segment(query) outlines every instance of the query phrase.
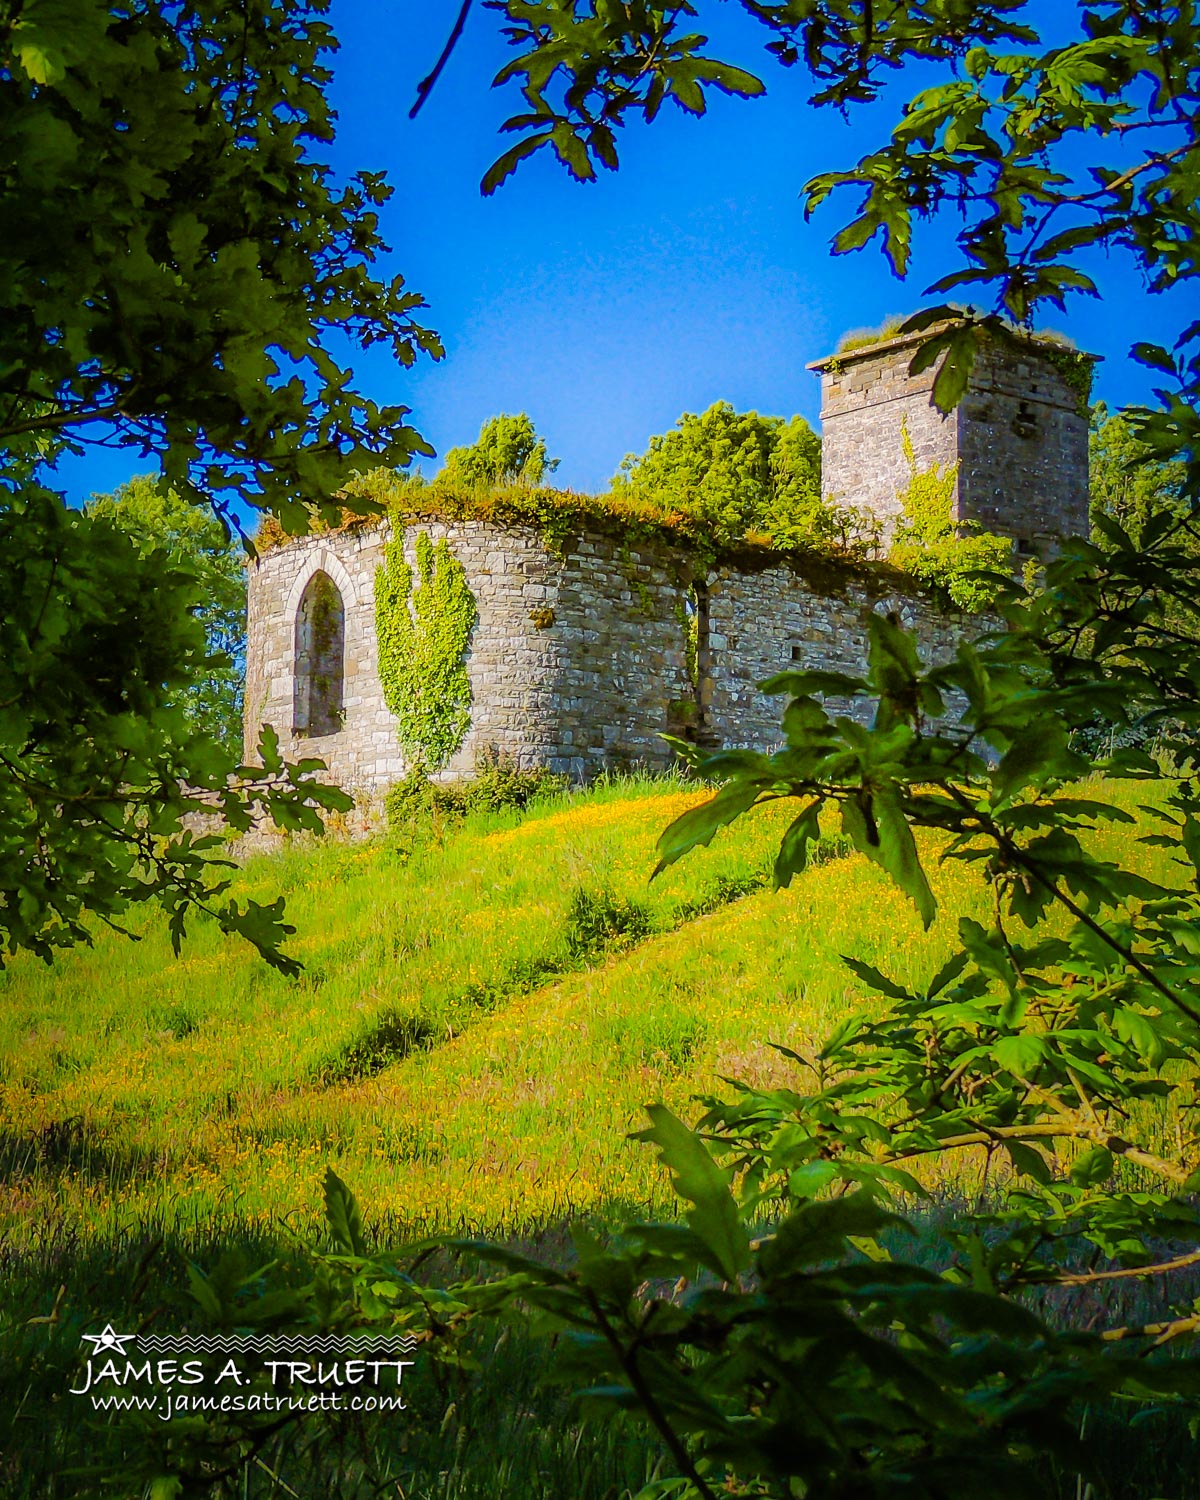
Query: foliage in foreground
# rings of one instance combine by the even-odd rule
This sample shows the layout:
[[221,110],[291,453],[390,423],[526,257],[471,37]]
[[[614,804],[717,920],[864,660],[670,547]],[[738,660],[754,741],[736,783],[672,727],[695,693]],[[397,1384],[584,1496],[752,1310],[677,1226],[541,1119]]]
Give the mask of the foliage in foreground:
[[320,2],[252,0],[235,10],[209,0],[113,6],[99,0],[59,3],[0,5],[0,221],[0,535],[7,563],[0,573],[0,944],[49,955],[86,937],[86,919],[121,923],[132,906],[155,899],[181,934],[188,920],[210,910],[284,968],[282,903],[237,910],[225,897],[218,841],[189,833],[188,814],[206,809],[216,824],[237,832],[265,812],[287,827],[319,827],[321,811],[346,805],[316,781],[317,765],[283,766],[268,735],[258,769],[240,767],[240,753],[197,731],[179,700],[215,666],[189,613],[204,602],[176,560],[142,555],[104,515],[74,516],[53,488],[55,456],[120,441],[159,461],[172,493],[233,525],[237,502],[303,530],[313,501],[327,517],[338,514],[330,497],[356,468],[430,451],[406,422],[407,407],[378,405],[353,389],[342,343],[385,344],[403,365],[440,346],[412,317],[421,299],[371,272],[384,248],[377,217],[391,190],[372,173],[339,185],[323,161],[333,134],[326,62],[335,43]]
[[146,475],[129,480],[111,495],[94,495],[87,505],[89,514],[108,518],[135,540],[141,553],[161,548],[174,563],[194,577],[196,601],[191,610],[204,627],[208,654],[202,675],[190,684],[180,703],[188,723],[236,759],[241,759],[246,640],[246,559],[244,551],[210,510],[186,503],[172,490]]

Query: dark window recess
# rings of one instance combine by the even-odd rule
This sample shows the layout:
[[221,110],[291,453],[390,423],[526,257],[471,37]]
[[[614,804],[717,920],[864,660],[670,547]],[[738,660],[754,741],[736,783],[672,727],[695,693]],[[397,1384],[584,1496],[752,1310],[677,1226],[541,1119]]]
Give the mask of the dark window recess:
[[301,599],[295,622],[294,698],[293,731],[299,735],[315,737],[337,733],[343,727],[344,703],[345,614],[341,594],[331,578],[325,572],[316,572],[308,582]]
[[673,700],[668,706],[668,730],[707,748],[714,748],[717,743],[707,729],[708,712],[712,691],[712,650],[709,627],[709,599],[706,579],[696,579],[684,592],[680,619],[684,626],[686,667],[690,693],[686,699]]
[[1035,544],[1032,539],[1025,537],[1018,537],[1016,540],[1017,551],[1020,556],[1037,556],[1037,549]]
[[1024,439],[1032,439],[1038,434],[1038,424],[1036,414],[1031,410],[1028,401],[1021,400],[1018,412],[1011,422],[1011,430],[1015,435]]
[[790,649],[790,658],[793,663],[802,663],[805,658],[805,650],[803,645],[793,643]]

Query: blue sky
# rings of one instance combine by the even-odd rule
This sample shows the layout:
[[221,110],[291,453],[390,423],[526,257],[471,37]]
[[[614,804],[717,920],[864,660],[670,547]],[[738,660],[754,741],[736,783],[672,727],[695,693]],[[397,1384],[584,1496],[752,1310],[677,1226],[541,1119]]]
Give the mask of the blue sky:
[[[806,225],[799,194],[804,181],[819,170],[848,166],[885,133],[914,80],[846,125],[834,112],[808,107],[802,70],[784,71],[761,51],[766,34],[729,6],[718,12],[724,54],[759,72],[769,86],[765,100],[715,99],[706,118],[697,121],[668,104],[654,127],[633,126],[620,136],[622,169],[589,186],[575,183],[552,160],[534,157],[490,199],[480,197],[478,179],[506,143],[496,126],[518,107],[515,93],[488,87],[507,54],[494,15],[476,5],[463,41],[418,120],[407,119],[417,84],[437,57],[458,8],[457,0],[414,5],[334,0],[332,18],[343,45],[333,62],[339,137],[329,156],[338,173],[383,169],[396,190],[381,219],[392,253],[380,270],[400,274],[430,304],[423,318],[446,342],[446,359],[403,370],[380,351],[352,358],[357,385],[376,399],[411,406],[414,424],[440,452],[474,437],[483,421],[499,411],[528,411],[561,464],[555,480],[578,489],[603,488],[623,457],[680,417],[724,398],[739,408],[818,419],[818,382],[804,364],[831,351],[842,333],[920,305],[922,288],[956,264],[947,225],[918,230],[911,279],[898,283],[876,249],[834,259],[828,241],[854,211],[854,197],[835,198]],[[1114,406],[1149,398],[1150,380],[1126,356],[1134,340],[1170,341],[1183,320],[1175,299],[1148,296],[1127,263],[1116,255],[1091,267],[1104,301],[1076,298],[1053,323],[1101,356],[1096,393]],[[137,455],[105,450],[61,464],[60,481],[77,502],[147,468]]]

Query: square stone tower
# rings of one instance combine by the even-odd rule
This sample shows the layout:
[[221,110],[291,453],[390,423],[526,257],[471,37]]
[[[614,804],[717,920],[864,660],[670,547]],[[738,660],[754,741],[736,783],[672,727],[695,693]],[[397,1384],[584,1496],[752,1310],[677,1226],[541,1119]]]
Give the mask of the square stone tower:
[[932,402],[937,365],[913,377],[908,366],[929,332],[891,337],[821,359],[806,367],[819,373],[822,381],[822,490],[827,502],[864,511],[882,522],[885,542],[891,537],[902,509],[900,497],[912,478],[902,436],[907,431],[918,473],[938,463],[943,474],[954,471],[953,517],[1013,538],[1018,556],[1050,553],[1064,537],[1088,533],[1088,394],[1094,357],[1046,339],[1019,334],[987,338],[978,354],[964,399],[952,413],[944,416]]

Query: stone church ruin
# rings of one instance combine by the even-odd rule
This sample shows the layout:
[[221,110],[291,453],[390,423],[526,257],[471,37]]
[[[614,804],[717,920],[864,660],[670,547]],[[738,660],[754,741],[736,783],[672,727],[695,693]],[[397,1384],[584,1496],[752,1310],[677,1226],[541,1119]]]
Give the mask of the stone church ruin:
[[[471,772],[481,752],[587,779],[606,766],[667,765],[673,757],[661,734],[767,749],[779,743],[778,703],[755,690],[757,681],[793,665],[857,673],[865,668],[865,620],[872,611],[893,612],[915,632],[926,657],[944,656],[971,626],[888,565],[745,546],[713,559],[681,539],[581,513],[567,535],[546,536],[537,526],[469,516],[383,520],[289,540],[264,552],[250,571],[246,714],[247,755],[252,757],[261,725],[272,725],[288,758],[321,757],[339,784],[375,792],[402,778],[422,754],[403,743],[381,672],[375,581],[388,560],[417,571],[419,547],[450,560],[474,610],[459,662],[464,706],[456,745],[431,768],[452,776]],[[937,463],[954,476],[953,515],[1013,539],[1015,558],[1047,552],[1063,537],[1087,532],[1088,519],[1086,394],[1075,371],[1090,372],[1090,357],[1029,337],[987,341],[959,408],[943,417],[931,400],[935,369],[909,376],[916,338],[895,336],[810,364],[822,379],[822,487],[829,502],[874,516],[885,536],[894,528],[908,475],[902,433],[922,467]]]

